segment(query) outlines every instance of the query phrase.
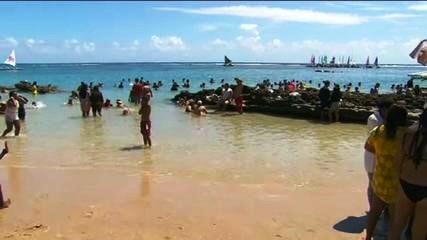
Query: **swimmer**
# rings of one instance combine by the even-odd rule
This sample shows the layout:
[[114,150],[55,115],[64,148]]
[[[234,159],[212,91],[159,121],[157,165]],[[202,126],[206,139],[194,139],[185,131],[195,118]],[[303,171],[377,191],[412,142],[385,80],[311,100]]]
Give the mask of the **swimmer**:
[[117,99],[116,102],[116,107],[119,108],[123,108],[124,106],[123,102],[121,101],[123,100]]
[[105,103],[103,105],[104,108],[109,108],[113,106],[111,103],[111,100],[110,99],[106,99]]

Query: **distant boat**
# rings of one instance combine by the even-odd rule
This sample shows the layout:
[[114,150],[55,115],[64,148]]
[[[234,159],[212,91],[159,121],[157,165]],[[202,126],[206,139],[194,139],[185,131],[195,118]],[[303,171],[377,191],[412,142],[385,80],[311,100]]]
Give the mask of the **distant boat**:
[[374,63],[374,67],[379,68],[378,59],[378,57],[376,57]]
[[365,66],[367,68],[372,68],[371,64],[370,66],[369,56],[368,55]]
[[231,63],[233,62],[226,56],[224,56],[224,66],[230,67],[228,66],[235,66]]
[[408,74],[409,77],[411,77],[411,79],[416,79],[427,80],[427,71],[422,72],[412,73]]
[[6,67],[1,69],[2,70],[19,70],[16,66],[16,61],[15,50],[12,50],[11,52],[4,62],[4,64],[2,64]]

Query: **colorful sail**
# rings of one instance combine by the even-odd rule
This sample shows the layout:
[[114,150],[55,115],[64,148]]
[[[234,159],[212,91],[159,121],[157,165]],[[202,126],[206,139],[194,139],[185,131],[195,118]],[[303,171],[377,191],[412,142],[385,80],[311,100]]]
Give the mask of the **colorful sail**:
[[12,50],[12,51],[9,56],[8,56],[4,62],[4,64],[10,65],[14,67],[16,67],[16,63],[15,50]]

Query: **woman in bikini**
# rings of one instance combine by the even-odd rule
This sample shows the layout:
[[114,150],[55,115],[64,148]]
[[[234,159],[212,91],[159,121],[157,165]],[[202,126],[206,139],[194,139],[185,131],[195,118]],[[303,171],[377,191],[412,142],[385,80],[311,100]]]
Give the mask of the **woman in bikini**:
[[410,127],[404,137],[402,146],[403,150],[402,153],[398,159],[397,164],[401,166],[400,177],[400,183],[398,187],[397,193],[396,210],[394,220],[390,229],[389,240],[399,240],[403,230],[408,223],[409,218],[413,216],[413,222],[411,231],[413,240],[423,240],[427,239],[427,109],[425,109],[421,115],[418,123]]

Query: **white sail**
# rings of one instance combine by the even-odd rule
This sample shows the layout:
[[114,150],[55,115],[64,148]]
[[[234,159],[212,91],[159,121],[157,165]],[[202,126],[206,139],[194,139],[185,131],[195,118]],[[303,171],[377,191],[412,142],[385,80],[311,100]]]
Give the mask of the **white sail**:
[[4,62],[4,64],[10,65],[14,67],[16,67],[16,63],[15,50],[12,50],[12,51],[9,56],[8,56]]

